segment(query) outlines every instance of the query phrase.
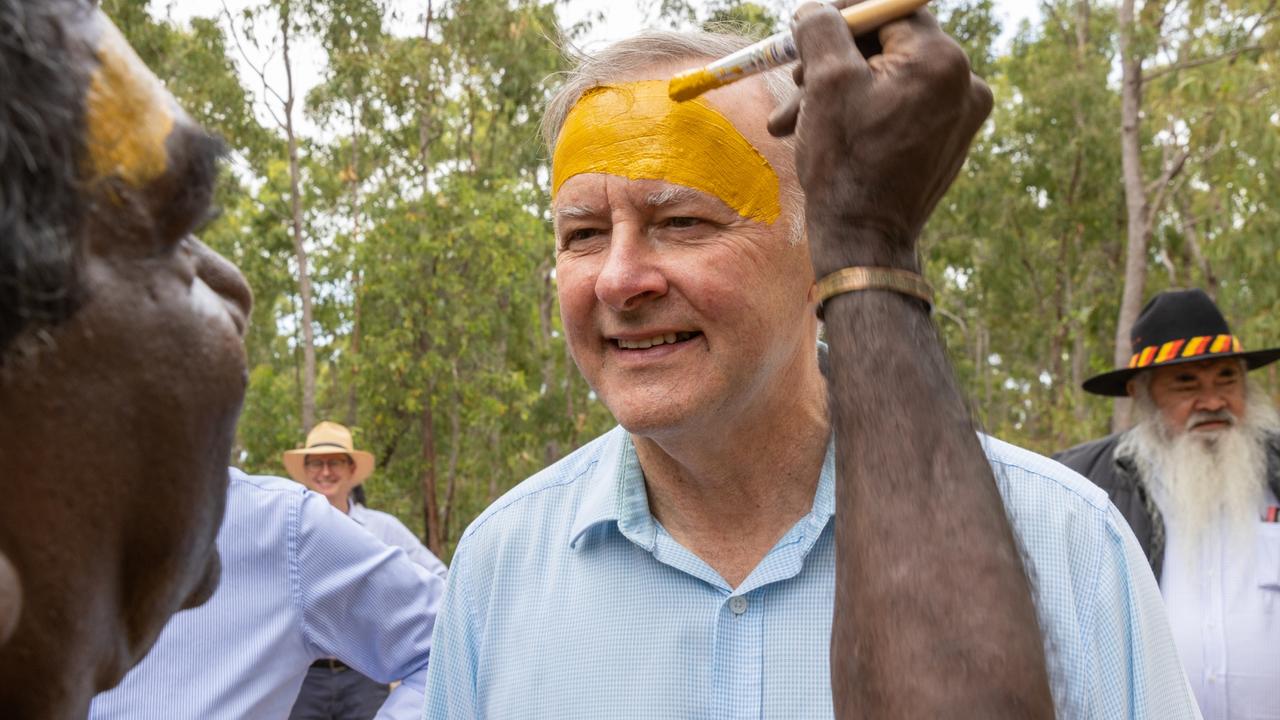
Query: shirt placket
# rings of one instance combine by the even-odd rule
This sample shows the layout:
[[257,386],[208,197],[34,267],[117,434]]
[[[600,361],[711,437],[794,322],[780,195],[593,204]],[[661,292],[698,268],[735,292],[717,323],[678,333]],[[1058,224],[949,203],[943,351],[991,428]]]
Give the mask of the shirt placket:
[[715,655],[714,692],[717,702],[717,716],[726,720],[756,719],[761,717],[761,709],[763,665],[764,590],[758,589],[744,594],[728,593],[724,598],[717,616],[717,625]]
[[1202,585],[1206,608],[1203,630],[1204,673],[1203,686],[1206,690],[1205,717],[1226,717],[1228,707],[1227,698],[1226,665],[1227,661],[1225,627],[1226,611],[1224,599],[1223,550],[1220,532],[1205,533],[1204,550],[1200,558],[1204,568]]

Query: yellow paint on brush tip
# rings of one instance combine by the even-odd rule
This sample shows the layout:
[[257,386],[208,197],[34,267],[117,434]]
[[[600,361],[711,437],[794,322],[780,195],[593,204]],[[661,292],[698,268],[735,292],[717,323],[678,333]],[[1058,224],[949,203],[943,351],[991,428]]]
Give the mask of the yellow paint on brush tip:
[[666,80],[655,80],[596,87],[583,94],[565,120],[553,158],[553,197],[567,179],[579,174],[596,173],[616,175],[633,180],[650,179],[686,186],[716,196],[745,218],[772,224],[781,213],[778,175],[762,154],[717,110],[703,98],[677,104],[668,96]]
[[679,73],[669,81],[668,92],[670,99],[677,102],[687,101],[724,84],[717,76],[704,67]]
[[165,142],[176,123],[173,102],[161,83],[140,60],[117,29],[103,17],[104,28],[97,51],[99,65],[92,75],[86,99],[86,116],[89,160],[93,177],[97,180],[116,176],[134,187],[140,187],[164,173],[169,162]]

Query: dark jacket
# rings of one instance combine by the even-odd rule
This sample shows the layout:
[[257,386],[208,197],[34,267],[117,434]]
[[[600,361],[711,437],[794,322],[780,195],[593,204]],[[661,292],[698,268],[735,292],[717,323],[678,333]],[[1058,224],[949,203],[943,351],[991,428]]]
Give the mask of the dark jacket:
[[[1114,434],[1101,439],[1081,444],[1055,454],[1054,459],[1083,475],[1107,492],[1112,502],[1126,519],[1150,563],[1156,579],[1160,580],[1165,543],[1164,522],[1132,460],[1127,458],[1117,459],[1113,454],[1123,434]],[[1267,471],[1267,482],[1273,493],[1280,498],[1280,435],[1269,439],[1267,445],[1268,464]]]

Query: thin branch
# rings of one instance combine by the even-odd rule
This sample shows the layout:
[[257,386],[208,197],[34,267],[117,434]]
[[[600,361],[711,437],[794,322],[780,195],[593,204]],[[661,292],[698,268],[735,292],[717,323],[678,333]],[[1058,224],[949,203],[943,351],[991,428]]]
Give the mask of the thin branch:
[[[223,0],[222,5],[223,13],[227,20],[228,29],[244,63],[261,81],[264,93],[274,96],[281,104],[285,103],[284,98],[270,85],[265,76],[265,72],[262,67],[255,65],[251,60],[240,39],[239,34],[236,30],[236,26],[225,0]],[[283,124],[268,103],[264,103],[273,120],[282,128]]]
[[936,305],[932,308],[934,312],[956,324],[961,330],[962,337],[967,339],[968,333],[968,325],[961,317],[947,310],[940,305]]
[[1265,9],[1256,16],[1253,24],[1245,32],[1245,37],[1252,37],[1257,30],[1263,23],[1271,20],[1271,14],[1276,8],[1277,4],[1277,0],[1272,0]]
[[1197,220],[1191,209],[1189,200],[1184,193],[1178,193],[1175,198],[1178,206],[1182,230],[1189,252],[1200,271],[1203,282],[1204,288],[1211,298],[1216,298],[1219,282],[1210,262],[1203,252],[1199,239],[1199,234],[1196,226]]
[[1276,45],[1259,45],[1255,44],[1240,47],[1219,54],[1172,63],[1143,74],[1143,82],[1148,83],[1166,75],[1186,69],[1200,67],[1224,60],[1231,59],[1248,52],[1256,51],[1267,52],[1276,49]]
[[1162,175],[1150,184],[1147,189],[1148,194],[1154,191],[1155,195],[1148,208],[1145,220],[1147,227],[1150,228],[1153,220],[1162,206],[1171,181],[1181,172],[1190,154],[1188,150],[1182,149],[1166,167]]
[[227,19],[228,25],[228,29],[239,52],[244,62],[254,73],[260,77],[264,77],[263,71],[250,60],[247,52],[242,45],[239,34],[236,30],[236,25],[234,20],[225,1],[223,0],[222,5],[223,14]]

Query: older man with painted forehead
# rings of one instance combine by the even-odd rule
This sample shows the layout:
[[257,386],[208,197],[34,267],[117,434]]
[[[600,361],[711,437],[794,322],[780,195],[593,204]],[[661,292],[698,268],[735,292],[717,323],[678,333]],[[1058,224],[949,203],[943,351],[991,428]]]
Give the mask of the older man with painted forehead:
[[77,0],[0,0],[0,456],[5,464],[0,507],[0,716],[7,718],[84,718],[92,693],[115,685],[147,652],[172,613],[205,603],[219,583],[220,565],[215,543],[229,482],[226,466],[246,380],[242,336],[252,299],[240,272],[190,234],[208,214],[220,146],[185,115],[93,2]]
[[1132,527],[1156,575],[1170,615],[1176,643],[1204,717],[1223,720],[1277,716],[1280,711],[1280,424],[1274,403],[1259,384],[1249,382],[1246,373],[1280,359],[1280,348],[1246,350],[1212,299],[1200,289],[1162,291],[1149,301],[1132,328],[1132,358],[1128,366],[1088,379],[1083,389],[1102,396],[1133,398],[1134,428],[1066,450],[1056,457],[1105,489]]
[[[1195,717],[1154,583],[1134,539],[1101,492],[1054,462],[975,434],[932,324],[914,241],[957,170],[992,100],[955,44],[925,12],[883,26],[861,53],[835,8],[809,4],[797,12],[796,39],[803,60],[800,93],[783,105],[786,76],[750,79],[682,104],[668,100],[666,79],[744,46],[740,38],[647,33],[582,60],[547,109],[560,303],[566,337],[577,365],[620,425],[504,495],[467,529],[456,552],[428,679],[426,718],[517,717],[699,718],[942,717]],[[824,363],[817,341],[820,300],[830,347]]]

